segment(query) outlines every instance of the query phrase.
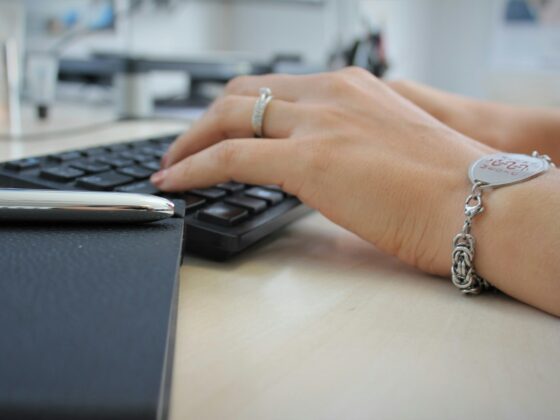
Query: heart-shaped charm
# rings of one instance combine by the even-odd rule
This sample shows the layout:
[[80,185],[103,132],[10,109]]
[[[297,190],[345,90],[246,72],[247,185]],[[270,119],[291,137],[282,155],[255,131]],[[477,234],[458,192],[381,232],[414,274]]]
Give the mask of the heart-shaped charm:
[[498,187],[522,182],[535,177],[548,170],[550,166],[549,162],[545,159],[521,154],[499,153],[485,156],[474,162],[471,166],[469,172],[469,177],[472,183],[480,182],[484,183],[483,188],[490,187]]

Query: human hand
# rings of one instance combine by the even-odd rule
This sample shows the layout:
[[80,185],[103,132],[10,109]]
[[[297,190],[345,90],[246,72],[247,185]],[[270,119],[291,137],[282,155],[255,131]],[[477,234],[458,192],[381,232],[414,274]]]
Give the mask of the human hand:
[[[275,184],[338,224],[354,232],[383,250],[422,270],[448,276],[450,266],[451,240],[462,224],[463,201],[469,189],[466,173],[469,163],[492,149],[464,136],[444,125],[402,97],[366,71],[350,67],[339,72],[302,76],[273,75],[236,78],[228,85],[225,93],[193,127],[174,142],[162,163],[165,168],[152,177],[152,182],[163,191],[178,191],[207,186],[231,180],[251,184]],[[260,87],[270,87],[275,97],[267,108],[264,123],[264,139],[252,139],[251,115]]]

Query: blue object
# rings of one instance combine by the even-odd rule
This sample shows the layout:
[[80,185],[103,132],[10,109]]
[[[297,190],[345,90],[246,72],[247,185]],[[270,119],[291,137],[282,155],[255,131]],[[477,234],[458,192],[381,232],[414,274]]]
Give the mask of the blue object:
[[65,28],[71,28],[75,26],[79,21],[79,14],[77,10],[73,9],[71,9],[62,16],[62,22]]
[[89,25],[90,29],[97,30],[104,29],[108,29],[113,27],[115,22],[115,13],[112,4],[108,2],[101,7],[99,11],[98,16],[91,21]]
[[505,18],[507,22],[534,22],[538,19],[534,11],[527,2],[526,0],[509,0],[506,7],[505,14]]

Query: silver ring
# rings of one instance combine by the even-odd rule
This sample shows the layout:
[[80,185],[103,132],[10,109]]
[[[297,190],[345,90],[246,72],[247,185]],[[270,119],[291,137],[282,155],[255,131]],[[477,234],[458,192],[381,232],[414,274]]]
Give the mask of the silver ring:
[[273,98],[271,89],[264,87],[259,89],[260,96],[256,101],[253,109],[252,120],[252,127],[254,134],[255,138],[263,138],[263,131],[264,117],[266,109],[268,105]]

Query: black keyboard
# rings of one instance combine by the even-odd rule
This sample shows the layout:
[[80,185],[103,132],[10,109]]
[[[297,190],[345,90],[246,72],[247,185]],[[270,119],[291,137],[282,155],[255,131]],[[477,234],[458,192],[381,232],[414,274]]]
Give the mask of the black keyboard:
[[287,194],[275,186],[259,186],[228,182],[208,188],[191,190],[180,194],[167,194],[159,191],[149,182],[149,177],[160,168],[160,159],[176,136],[167,136],[150,139],[70,151],[0,163],[0,188],[31,188],[73,190],[111,191],[160,195],[168,198],[184,200],[186,209],[185,226],[185,250],[213,259],[224,259],[236,254],[307,213],[309,209],[293,196]]

